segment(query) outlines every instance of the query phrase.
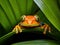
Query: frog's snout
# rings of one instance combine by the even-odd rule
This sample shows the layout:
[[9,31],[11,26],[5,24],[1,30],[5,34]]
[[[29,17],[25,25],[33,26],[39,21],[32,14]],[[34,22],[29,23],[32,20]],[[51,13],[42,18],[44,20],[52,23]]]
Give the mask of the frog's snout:
[[32,21],[27,21],[28,24],[32,24]]

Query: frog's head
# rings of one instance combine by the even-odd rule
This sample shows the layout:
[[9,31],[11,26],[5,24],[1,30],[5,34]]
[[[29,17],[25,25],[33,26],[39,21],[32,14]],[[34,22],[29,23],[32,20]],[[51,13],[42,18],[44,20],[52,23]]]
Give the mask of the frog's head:
[[23,18],[23,22],[21,22],[21,25],[24,26],[35,26],[39,25],[38,20],[38,16],[37,15],[33,16],[35,15],[29,15],[25,16],[24,14]]

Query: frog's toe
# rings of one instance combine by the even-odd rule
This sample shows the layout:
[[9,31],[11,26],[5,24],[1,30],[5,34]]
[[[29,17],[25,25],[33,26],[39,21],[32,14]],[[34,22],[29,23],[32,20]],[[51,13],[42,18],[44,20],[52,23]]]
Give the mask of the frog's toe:
[[51,32],[51,28],[49,26],[48,31],[49,29],[49,34]]
[[15,27],[12,31],[16,33],[17,35],[20,31],[21,34],[22,30],[21,27],[18,25],[16,26]]
[[48,27],[45,27],[44,30],[43,34],[47,34],[46,33]]
[[19,33],[18,30],[18,28],[15,29],[17,35]]
[[44,31],[43,34],[46,34],[47,30],[50,34],[51,30],[52,29],[48,26],[50,25],[45,25]]
[[51,30],[51,29],[48,24],[45,24],[39,28],[44,29],[43,34],[46,34],[47,30],[50,34]]
[[16,32],[14,33],[18,34],[18,28],[15,27],[12,31],[12,32]]
[[22,30],[21,27],[18,27],[18,30],[21,34]]

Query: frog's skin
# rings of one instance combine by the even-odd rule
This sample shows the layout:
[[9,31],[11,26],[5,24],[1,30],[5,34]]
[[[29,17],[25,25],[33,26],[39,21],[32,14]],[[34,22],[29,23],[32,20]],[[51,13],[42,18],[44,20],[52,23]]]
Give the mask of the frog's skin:
[[43,34],[46,34],[46,31],[51,32],[51,29],[48,24],[38,21],[38,19],[37,15],[29,15],[25,16],[24,14],[23,19],[19,24],[14,27],[13,32],[16,32],[17,35],[20,31],[21,34],[22,30],[22,26],[24,28],[32,28],[35,27],[33,28],[40,27],[40,29],[44,29]]

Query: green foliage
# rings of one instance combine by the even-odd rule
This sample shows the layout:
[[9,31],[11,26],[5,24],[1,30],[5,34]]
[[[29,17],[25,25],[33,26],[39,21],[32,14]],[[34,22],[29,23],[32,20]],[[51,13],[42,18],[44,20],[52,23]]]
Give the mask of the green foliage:
[[[21,16],[27,14],[31,14],[32,12],[33,15],[35,11],[39,9],[37,8],[36,4],[32,1],[34,0],[23,0],[25,1],[21,0],[0,0],[0,23],[5,30],[6,33],[7,31],[7,33],[11,31],[15,25],[19,23]],[[34,9],[33,12],[32,11],[32,9]],[[33,5],[34,5],[34,6],[33,7]],[[36,7],[36,8],[35,9],[35,7]]]
[[[38,16],[40,17],[39,19],[40,19],[40,21],[44,22],[50,25],[51,28],[51,33],[47,33],[48,36],[54,38],[54,39],[59,41],[60,40],[60,37],[59,34],[60,34],[60,21],[59,20],[60,20],[60,8],[59,7],[60,7],[60,1],[59,0],[35,0],[33,1],[33,0],[24,0],[24,1],[23,0],[0,0],[0,28],[1,30],[0,30],[0,43],[2,43],[5,42],[5,41],[15,34],[14,32],[11,32],[14,26],[19,23],[20,20],[22,19],[20,19],[22,15],[28,15],[28,14],[36,14],[36,11]],[[54,42],[48,41],[47,40],[43,40],[43,43],[41,39],[40,41],[37,41],[37,43],[36,44],[38,43],[44,45],[48,43],[49,45],[55,45],[55,44],[58,44]],[[42,30],[38,28],[33,30],[33,33],[34,31],[42,32]],[[21,45],[25,44],[26,42],[17,43],[17,44],[21,44]],[[28,31],[29,29],[26,30],[23,30],[23,32],[30,32]],[[35,41],[34,42],[30,41],[28,43],[32,42],[31,44],[35,44]],[[36,5],[36,4],[38,4]],[[39,8],[41,8],[39,9]],[[5,35],[3,36],[3,35]],[[45,43],[45,42],[47,42]],[[35,3],[34,3],[35,2]],[[36,4],[35,4],[36,3]],[[38,12],[37,11],[38,11]],[[3,34],[2,34],[3,33]],[[5,34],[6,34],[6,35]]]
[[12,44],[13,45],[60,45],[56,42],[55,44],[55,41],[51,40],[34,40],[30,41],[20,42]]
[[5,41],[15,34],[14,32],[11,32],[1,37],[0,38],[0,45],[3,44],[4,44]]
[[47,0],[49,1],[45,0],[35,0],[36,3],[45,15],[50,22],[51,22],[54,27],[58,29],[59,32],[60,30],[60,20],[59,22],[60,18],[60,11],[55,0]]
[[[46,23],[50,24],[52,32],[50,33],[52,38],[52,37],[59,40],[60,39],[59,33],[60,34],[60,21],[59,20],[60,20],[60,10],[59,10],[56,0],[34,0],[35,2],[38,6],[45,15],[42,14],[41,15],[39,14],[40,16],[43,16],[41,17],[42,20],[45,21]],[[44,17],[44,16],[46,16]],[[42,18],[43,17],[43,18]],[[45,20],[46,19],[46,20]]]

